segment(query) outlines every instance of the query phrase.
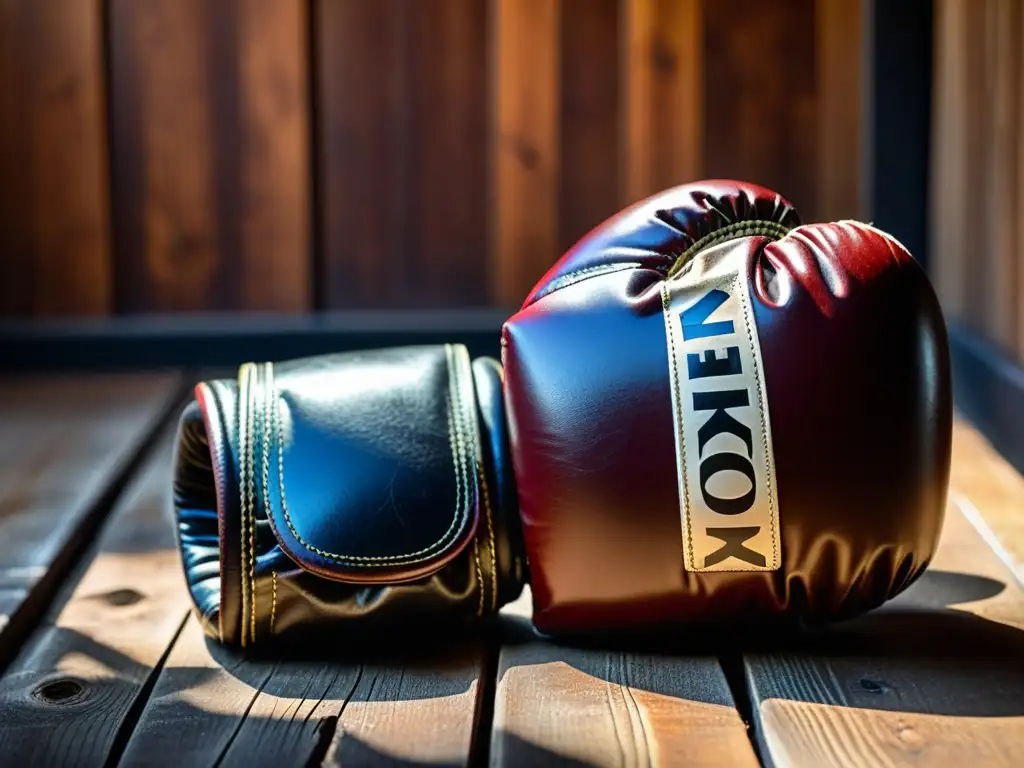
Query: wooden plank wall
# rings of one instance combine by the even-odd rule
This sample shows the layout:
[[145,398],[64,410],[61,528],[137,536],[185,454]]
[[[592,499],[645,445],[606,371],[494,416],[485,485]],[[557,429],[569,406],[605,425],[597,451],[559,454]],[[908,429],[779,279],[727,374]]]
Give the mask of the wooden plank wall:
[[761,182],[789,196],[808,218],[859,215],[860,0],[743,0],[726,4],[702,0],[345,0],[93,0],[89,2],[10,0],[0,6],[0,315],[27,316],[223,311],[301,312],[353,308],[515,306],[560,253],[604,218],[648,194],[691,179],[730,176]]
[[1024,206],[1024,6],[1017,0],[936,0],[935,60],[929,248],[935,284],[949,319],[959,321],[999,346],[1006,354],[1024,363],[1024,266],[1020,255],[1024,242],[1024,229],[1020,224]]

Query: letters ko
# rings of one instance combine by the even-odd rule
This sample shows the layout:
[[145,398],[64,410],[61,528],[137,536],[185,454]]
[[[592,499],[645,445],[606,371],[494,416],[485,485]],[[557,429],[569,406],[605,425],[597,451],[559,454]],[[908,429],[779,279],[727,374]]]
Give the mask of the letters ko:
[[[710,413],[697,429],[697,445],[699,460],[699,491],[706,507],[727,521],[747,522],[736,518],[751,510],[764,488],[760,488],[753,463],[755,445],[751,428],[739,419],[757,417],[750,407],[749,387],[735,388],[741,380],[724,378],[744,375],[739,345],[725,346],[725,356],[721,358],[715,353],[727,343],[722,337],[737,335],[734,322],[729,320],[707,322],[711,315],[732,297],[725,291],[715,287],[681,313],[683,341],[707,340],[707,347],[686,354],[686,373],[689,381],[706,380],[701,387],[691,386],[692,410],[699,414]],[[745,544],[760,532],[761,525],[734,525],[705,527],[706,535],[724,542],[720,548],[705,557],[704,567],[711,567],[732,557],[758,567],[765,567],[765,556]],[[732,470],[746,477],[750,484],[748,492],[733,498],[717,496],[709,490],[709,483],[716,474]],[[713,450],[708,446],[714,437],[727,434],[738,439],[746,451],[736,452],[722,448],[723,441],[717,441]],[[743,377],[757,386],[756,377]],[[687,344],[687,349],[694,349],[693,344]]]

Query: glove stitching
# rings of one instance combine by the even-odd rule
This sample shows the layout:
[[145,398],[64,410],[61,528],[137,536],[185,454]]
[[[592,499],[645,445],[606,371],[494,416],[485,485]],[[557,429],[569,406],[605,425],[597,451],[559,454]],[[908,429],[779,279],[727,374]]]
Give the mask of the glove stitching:
[[[694,569],[692,537],[689,512],[690,508],[686,467],[686,444],[684,428],[682,421],[682,404],[678,402],[678,393],[673,393],[676,427],[679,437],[682,457],[681,466],[684,509],[686,510],[685,523],[685,530],[687,546],[684,554],[689,561],[690,570]],[[662,285],[662,302],[669,348],[673,380],[679,380],[677,353],[674,334],[671,322],[669,289],[667,283]]]
[[[765,417],[765,405],[757,354],[751,355],[758,399],[758,409],[761,423],[762,445],[763,445],[766,474],[770,473],[771,469],[769,465],[768,427]],[[773,564],[779,567],[779,556],[776,543],[775,520],[776,514],[771,482],[767,482],[767,493],[769,509],[769,521],[773,552]],[[740,300],[743,307],[744,320],[751,350],[757,349],[752,331],[748,303],[742,292],[746,286],[740,286],[737,277],[734,281],[734,291],[741,296]]]
[[494,529],[493,531],[490,497],[486,477],[482,464],[478,463],[477,469],[479,485],[482,493],[483,506],[488,530],[488,535],[490,546],[491,580],[492,594],[491,611],[497,610],[497,574]]
[[477,616],[482,616],[484,608],[485,591],[484,587],[479,554],[479,545],[477,539],[474,539],[473,545],[475,565],[479,587],[479,599],[477,611]]
[[728,240],[757,235],[761,235],[775,239],[780,239],[790,232],[790,228],[778,222],[759,220],[745,220],[728,224],[706,235],[695,242],[679,255],[675,263],[669,270],[666,277],[672,278],[701,251]]
[[[263,430],[262,465],[262,480],[264,512],[269,517],[270,484],[269,479],[269,456],[271,448],[272,421],[273,417],[271,406],[271,394],[273,390],[273,370],[272,363],[267,362],[264,367],[264,379],[261,393],[263,397]],[[256,604],[254,597],[252,616],[252,636],[255,641],[255,631],[257,616]],[[255,568],[251,565],[250,572],[253,594],[256,594]],[[255,529],[255,510],[254,508],[251,521],[253,532]]]
[[251,399],[251,375],[254,371],[254,366],[250,363],[242,365],[239,371],[239,451],[241,468],[239,481],[242,504],[240,512],[240,571],[242,606],[240,621],[240,637],[243,648],[247,643],[247,610],[252,598],[245,575],[245,567],[252,550],[246,551],[249,540],[247,533],[249,513],[253,503],[249,479],[252,473],[250,459],[250,449],[252,438],[250,413]]
[[[342,555],[327,552],[308,543],[295,529],[286,500],[284,477],[283,431],[282,420],[278,417],[278,476],[282,510],[288,527],[295,539],[307,550],[325,559],[344,564],[360,563],[367,567],[383,567],[421,563],[430,554],[446,545],[448,540],[457,530],[457,524],[460,519],[459,510],[462,509],[461,519],[468,517],[470,476],[465,455],[466,451],[462,436],[463,402],[460,378],[456,373],[451,347],[445,346],[449,372],[449,437],[455,468],[456,490],[456,509],[450,526],[437,542],[423,549],[403,555],[373,556]],[[280,403],[276,389],[273,395],[279,409]]]
[[272,571],[272,601],[270,619],[270,633],[274,635],[275,629],[276,602],[277,592],[277,575],[276,571]]
[[556,279],[535,296],[534,302],[555,292],[588,278],[636,268],[640,266],[639,262],[626,262],[607,265],[598,265],[579,269],[568,273]]
[[[254,366],[251,371],[251,381],[249,389],[250,405],[249,436],[249,473],[250,499],[248,508],[249,522],[248,572],[250,585],[250,610],[249,614],[250,628],[249,637],[251,642],[256,643],[256,626],[257,604],[255,573],[255,518],[258,501],[258,487],[255,475],[256,457],[256,432],[261,416],[260,409],[261,385],[258,367]],[[265,423],[263,429],[264,433],[266,429]]]

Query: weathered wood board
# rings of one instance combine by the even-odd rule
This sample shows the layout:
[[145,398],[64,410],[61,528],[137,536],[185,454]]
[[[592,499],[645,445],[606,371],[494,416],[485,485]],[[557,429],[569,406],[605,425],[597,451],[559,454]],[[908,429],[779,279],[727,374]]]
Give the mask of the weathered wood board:
[[111,497],[132,467],[138,453],[166,417],[181,388],[177,374],[124,376],[110,375],[57,379],[13,378],[0,381],[0,523],[0,669],[7,663],[27,629],[46,607],[76,552],[81,550],[108,509]]

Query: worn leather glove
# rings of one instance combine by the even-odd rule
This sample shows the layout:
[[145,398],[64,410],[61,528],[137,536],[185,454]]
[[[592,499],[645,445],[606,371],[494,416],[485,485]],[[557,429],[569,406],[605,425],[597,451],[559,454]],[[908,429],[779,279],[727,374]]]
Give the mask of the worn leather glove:
[[295,638],[351,626],[367,631],[378,625],[457,621],[490,613],[519,594],[526,576],[502,403],[500,366],[491,358],[472,361],[463,346],[441,345],[346,353],[241,367],[238,379],[202,382],[181,416],[175,463],[174,494],[178,536],[188,585],[205,632],[223,643],[248,647],[275,638]]

